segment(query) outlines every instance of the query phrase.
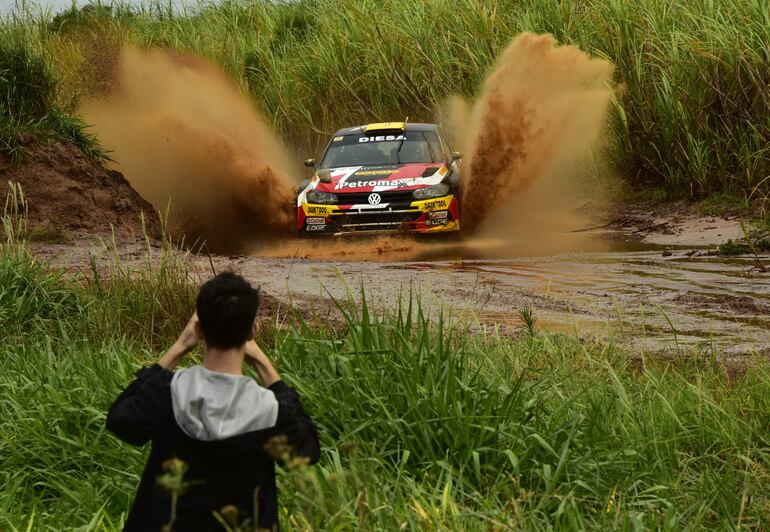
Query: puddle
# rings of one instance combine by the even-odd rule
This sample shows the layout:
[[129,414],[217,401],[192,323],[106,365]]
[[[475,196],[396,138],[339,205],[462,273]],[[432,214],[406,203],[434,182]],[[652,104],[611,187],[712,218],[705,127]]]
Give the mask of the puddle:
[[[753,271],[753,259],[687,255],[692,248],[675,249],[665,247],[672,255],[664,257],[657,245],[639,244],[636,250],[593,253],[569,253],[550,257],[478,258],[473,253],[437,258],[380,263],[364,262],[321,263],[314,261],[296,261],[289,266],[284,259],[262,259],[244,268],[244,274],[255,275],[261,268],[264,287],[275,291],[318,295],[321,284],[335,297],[345,297],[345,283],[356,289],[362,280],[374,302],[388,301],[410,285],[418,289],[424,303],[451,311],[456,316],[474,315],[483,326],[497,326],[504,332],[514,332],[521,327],[517,312],[524,307],[532,307],[541,327],[584,336],[615,337],[630,344],[658,351],[678,351],[677,345],[722,350],[733,354],[765,349],[770,343],[770,274]],[[770,255],[761,260],[770,267]]]
[[[505,334],[514,334],[520,329],[519,310],[529,306],[538,319],[539,326],[584,337],[615,338],[632,346],[657,351],[679,353],[683,347],[723,351],[731,355],[767,350],[770,345],[770,273],[758,273],[753,257],[712,257],[694,247],[660,246],[631,238],[605,238],[602,251],[580,250],[548,256],[529,256],[500,241],[448,242],[429,246],[420,244],[405,253],[353,259],[349,254],[341,261],[313,259],[292,254],[282,257],[220,257],[190,256],[192,267],[202,276],[209,276],[213,264],[217,272],[231,269],[241,273],[273,296],[282,300],[326,302],[329,296],[344,299],[350,291],[356,297],[362,282],[368,296],[375,305],[390,305],[413,287],[429,310],[441,308],[455,316],[473,316],[482,328],[497,327]],[[48,247],[40,251],[45,258],[76,272],[87,265],[94,247]],[[760,259],[770,271],[770,254]],[[99,260],[106,263],[108,252]],[[391,246],[399,251],[407,246]]]

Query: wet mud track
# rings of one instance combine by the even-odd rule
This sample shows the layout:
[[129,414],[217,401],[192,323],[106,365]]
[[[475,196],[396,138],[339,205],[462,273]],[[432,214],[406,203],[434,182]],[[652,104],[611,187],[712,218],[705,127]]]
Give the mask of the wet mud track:
[[[472,318],[483,328],[498,327],[504,334],[513,334],[521,328],[518,310],[529,307],[533,310],[541,327],[601,338],[613,337],[654,352],[677,352],[691,348],[737,355],[766,350],[770,345],[770,275],[757,271],[755,258],[726,259],[677,250],[666,256],[657,251],[571,254],[513,259],[461,259],[373,263],[369,262],[334,262],[265,258],[243,258],[220,265],[234,268],[261,285],[270,293],[295,299],[358,296],[363,284],[368,298],[375,303],[391,305],[402,295],[412,290],[432,309],[442,308],[454,317]],[[761,260],[770,267],[770,255]]]
[[[724,258],[689,249],[655,247],[647,250],[573,253],[510,259],[492,259],[450,248],[447,253],[412,254],[410,258],[367,260],[321,260],[308,258],[189,256],[190,268],[200,279],[227,268],[243,274],[276,300],[302,308],[320,319],[331,319],[334,306],[330,299],[359,298],[362,285],[370,302],[380,306],[392,306],[410,293],[418,294],[423,304],[434,312],[440,309],[455,318],[469,319],[480,328],[516,335],[522,328],[518,312],[528,306],[534,312],[539,327],[590,338],[605,339],[611,337],[626,344],[653,353],[673,354],[696,351],[741,356],[755,352],[770,354],[770,273],[758,271],[755,257]],[[108,267],[109,252],[93,243],[89,246],[46,246],[35,251],[55,266],[62,266],[74,272],[87,271],[91,253],[101,267]],[[121,263],[142,265],[147,247],[138,244],[119,248]],[[759,258],[770,270],[770,254]]]

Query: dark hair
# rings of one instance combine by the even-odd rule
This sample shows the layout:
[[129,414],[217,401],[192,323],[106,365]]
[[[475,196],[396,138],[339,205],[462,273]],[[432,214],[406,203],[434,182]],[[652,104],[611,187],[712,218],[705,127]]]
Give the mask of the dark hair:
[[196,308],[202,334],[208,346],[220,349],[230,349],[242,346],[250,337],[259,304],[259,291],[255,289],[241,276],[231,272],[224,272],[212,278],[202,285],[196,300]]

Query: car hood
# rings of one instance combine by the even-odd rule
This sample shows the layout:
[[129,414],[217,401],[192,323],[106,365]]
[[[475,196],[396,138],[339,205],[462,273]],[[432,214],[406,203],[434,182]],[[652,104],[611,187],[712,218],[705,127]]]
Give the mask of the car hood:
[[313,181],[314,188],[319,191],[337,194],[369,192],[378,192],[396,190],[412,190],[440,183],[449,171],[444,163],[416,163],[412,164],[344,167],[321,170],[317,173],[322,175],[328,171],[332,182],[326,183],[317,180]]

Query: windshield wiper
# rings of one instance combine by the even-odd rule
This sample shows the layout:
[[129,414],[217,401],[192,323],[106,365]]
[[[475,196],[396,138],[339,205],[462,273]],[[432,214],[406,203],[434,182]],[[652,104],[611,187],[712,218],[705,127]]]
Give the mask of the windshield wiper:
[[431,161],[429,162],[433,163],[437,162],[436,159],[433,148],[431,144],[426,137],[424,133],[423,134],[423,139],[424,141],[427,145],[430,156]]
[[403,126],[404,128],[402,137],[400,141],[399,140],[399,145],[397,151],[397,164],[401,165],[400,160],[400,152],[406,139],[406,126],[408,122],[408,117],[407,117],[404,122]]
[[400,152],[406,139],[405,133],[402,138],[399,142],[399,145],[397,149],[397,164],[401,164],[400,161]]

